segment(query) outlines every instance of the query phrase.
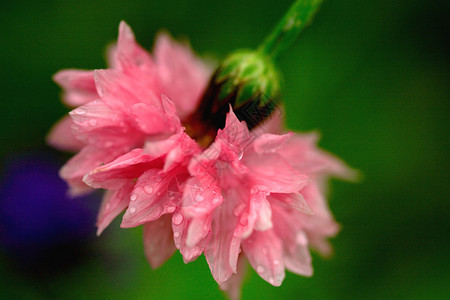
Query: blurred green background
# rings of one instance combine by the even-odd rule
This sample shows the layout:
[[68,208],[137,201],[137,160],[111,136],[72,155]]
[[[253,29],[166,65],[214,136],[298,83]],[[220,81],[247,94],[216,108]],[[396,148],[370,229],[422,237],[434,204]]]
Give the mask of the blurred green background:
[[[251,271],[243,286],[243,299],[359,299],[364,298],[449,299],[450,269],[448,159],[449,139],[450,61],[450,5],[448,1],[404,0],[390,1],[349,0],[345,1],[328,0],[298,41],[280,60],[280,67],[284,73],[284,97],[287,126],[298,131],[318,130],[322,133],[321,146],[339,156],[364,174],[363,180],[356,184],[331,181],[330,205],[343,231],[332,240],[335,250],[331,260],[314,255],[315,275],[309,279],[289,273],[281,287],[275,289]],[[177,38],[187,37],[199,55],[220,59],[235,48],[256,47],[292,2],[287,0],[174,1],[115,0],[41,1],[3,1],[0,5],[1,118],[0,149],[1,162],[4,166],[12,156],[35,151],[50,152],[43,139],[53,123],[68,111],[59,101],[60,90],[50,79],[61,68],[99,69],[105,67],[104,56],[105,46],[116,39],[119,21],[124,20],[134,29],[138,41],[147,48],[151,48],[155,32],[165,27]],[[99,238],[94,237],[94,228],[77,263],[55,271],[42,266],[31,272],[3,251],[0,257],[0,294],[2,298],[101,299],[221,299],[222,295],[212,277],[203,257],[185,266],[178,253],[162,267],[151,271],[143,255],[140,229],[120,229],[117,221]],[[61,164],[69,157],[54,151],[50,154]],[[64,259],[71,261],[69,253]]]

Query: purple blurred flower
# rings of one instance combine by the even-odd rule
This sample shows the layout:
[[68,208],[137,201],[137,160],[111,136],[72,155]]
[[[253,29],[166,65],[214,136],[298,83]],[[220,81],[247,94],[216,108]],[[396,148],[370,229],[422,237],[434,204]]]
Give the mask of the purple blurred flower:
[[[2,164],[2,177],[0,185],[0,247],[9,256],[15,259],[25,266],[47,264],[49,259],[56,266],[62,256],[76,256],[86,243],[89,238],[95,236],[93,228],[95,221],[95,211],[99,201],[92,201],[97,197],[93,195],[73,199],[68,196],[66,183],[57,176],[59,167],[56,160],[46,153],[32,153],[28,152],[10,157]],[[61,253],[67,250],[70,252]]]

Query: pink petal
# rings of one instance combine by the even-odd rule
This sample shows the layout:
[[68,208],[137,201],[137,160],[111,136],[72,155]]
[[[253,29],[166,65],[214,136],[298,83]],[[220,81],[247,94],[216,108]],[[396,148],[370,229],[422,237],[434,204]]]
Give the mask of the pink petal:
[[71,127],[73,123],[72,119],[67,115],[56,124],[53,127],[46,139],[49,145],[63,151],[79,151],[85,144],[78,139],[77,139],[73,133]]
[[185,263],[193,261],[199,256],[201,255],[205,248],[205,246],[209,241],[209,235],[204,238],[203,240],[198,242],[194,245],[189,245],[186,243],[188,231],[192,220],[185,217],[180,211],[176,211],[172,217],[172,227],[174,234],[174,239],[176,247],[179,249]]
[[302,223],[311,245],[324,255],[331,255],[331,248],[329,244],[326,240],[327,238],[335,236],[339,230],[339,226],[335,221],[327,205],[326,200],[322,192],[319,188],[318,184],[314,182],[305,187],[301,192],[304,196],[310,207],[314,210],[315,214],[302,219]]
[[154,64],[149,54],[140,46],[136,42],[134,34],[130,27],[123,21],[119,24],[119,34],[117,44],[116,57],[117,61],[116,63],[114,59],[113,65],[116,65],[120,67],[120,69],[126,72],[132,71],[136,71],[136,69],[148,70],[152,70],[154,68]]
[[241,197],[236,190],[230,189],[222,193],[224,200],[222,204],[214,210],[212,215],[211,232],[211,238],[206,248],[204,253],[211,270],[214,279],[220,284],[229,279],[236,270],[241,238],[235,234],[236,229],[239,223],[239,218],[234,214],[236,199],[236,197]]
[[260,197],[257,206],[255,210],[257,211],[257,216],[254,228],[255,230],[264,231],[269,229],[273,226],[271,218],[272,218],[272,213],[271,208],[269,203],[264,194],[264,196]]
[[180,190],[179,184],[182,184],[188,176],[186,168],[175,169],[168,173],[160,173],[160,169],[149,169],[140,175],[130,196],[131,201],[122,221],[121,227],[126,228],[138,226],[147,222],[158,219],[161,215],[174,212],[180,203],[182,194]]
[[93,75],[93,71],[78,70],[74,69],[67,70],[63,70],[54,75],[53,80],[57,83],[64,88],[64,92],[63,99],[66,104],[73,107],[83,105],[98,98]]
[[177,109],[178,113],[182,119],[190,115],[197,106],[201,96],[207,85],[212,71],[210,67],[205,65],[202,61],[196,58],[189,47],[178,43],[171,39],[169,35],[165,33],[160,33],[155,41],[154,54],[158,70],[159,78],[164,92],[174,103]]
[[287,253],[284,257],[284,261],[286,268],[290,271],[300,275],[307,276],[313,276],[313,271],[311,263],[312,259],[308,248],[302,245],[297,245],[293,253]]
[[261,135],[256,138],[253,144],[254,148],[257,153],[274,152],[282,146],[288,139],[294,135],[295,134],[291,132],[283,135],[270,134],[266,133]]
[[176,132],[181,126],[181,124],[174,107],[172,102],[166,97],[162,95],[161,100],[161,105],[157,106],[143,103],[139,103],[132,106],[132,113],[136,122],[141,130],[146,133],[156,135],[154,134],[171,133]]
[[60,170],[60,176],[70,185],[70,193],[73,195],[79,195],[91,190],[82,180],[85,175],[103,163],[109,162],[118,156],[121,151],[103,151],[101,149],[91,146],[86,146],[77,154],[68,161]]
[[226,123],[224,129],[218,131],[216,141],[219,139],[224,141],[230,145],[234,145],[235,147],[240,146],[242,153],[244,146],[249,142],[249,132],[245,122],[243,120],[242,122],[236,117],[230,105],[230,110],[226,118]]
[[84,182],[90,186],[97,188],[116,189],[129,179],[133,179],[137,178],[148,169],[155,168],[162,168],[162,160],[141,152],[143,150],[138,148],[133,150],[109,163],[101,166],[91,172],[84,177]]
[[318,138],[317,134],[312,133],[307,135],[301,135],[297,134],[284,143],[282,147],[276,152],[282,155],[297,171],[310,175],[333,175],[349,179],[355,178],[356,172],[345,165],[342,161],[330,154],[317,148],[316,145]]
[[312,276],[311,256],[308,247],[308,239],[302,228],[302,224],[300,221],[302,215],[296,211],[279,205],[275,202],[272,202],[272,207],[274,227],[273,230],[283,244],[284,258],[284,263],[287,269],[295,273],[306,276]]
[[276,193],[290,193],[297,192],[309,182],[309,177],[298,172],[293,168],[280,156],[274,153],[267,153],[263,154],[255,154],[243,157],[243,162],[250,170],[249,175],[253,184],[259,186],[260,189]]
[[132,113],[134,120],[137,124],[140,130],[145,133],[151,135],[155,135],[164,133],[168,132],[172,132],[177,128],[171,127],[170,129],[167,118],[163,115],[160,109],[154,106],[148,104],[142,103],[138,103],[132,106]]
[[129,194],[132,189],[133,184],[130,182],[118,190],[107,190],[104,195],[101,207],[98,215],[97,222],[97,235],[100,235],[103,231],[112,221],[116,217],[128,206],[129,200]]
[[221,204],[223,199],[217,186],[204,186],[200,180],[194,176],[188,179],[184,188],[183,199],[183,205],[182,214],[192,219],[187,227],[188,229],[186,237],[186,245],[190,247],[197,245],[201,241],[206,238],[211,229],[211,218],[213,210]]
[[293,193],[289,194],[272,194],[272,199],[275,199],[285,204],[289,207],[308,215],[313,215],[314,213],[302,195],[303,194],[297,193]]
[[157,107],[161,106],[159,95],[160,91],[155,82],[156,79],[148,75],[143,75],[139,78],[135,78],[131,75],[112,69],[108,69],[106,70],[94,70],[94,76],[95,82],[98,93],[106,105],[126,115],[130,114],[130,109],[134,104],[141,103],[145,103],[153,105]]
[[214,184],[210,185],[205,185],[198,177],[192,177],[188,179],[184,188],[183,199],[183,211],[187,216],[192,217],[200,217],[211,214],[213,210],[223,202],[223,198],[218,187]]
[[254,231],[253,234],[242,242],[242,247],[244,252],[248,258],[251,265],[262,278],[275,286],[280,286],[285,276],[283,260],[283,250],[281,242],[273,230],[267,230],[263,232]]
[[206,238],[210,231],[211,227],[211,220],[210,216],[205,216],[201,217],[193,218],[189,224],[185,241],[187,247],[193,247]]
[[99,101],[93,101],[70,112],[74,124],[72,126],[73,131],[77,138],[88,144],[93,144],[100,148],[120,147],[125,145],[130,148],[138,146],[141,142],[143,138],[143,135],[129,126],[124,120],[123,116],[117,111],[110,108],[102,101],[98,100]]
[[171,257],[176,249],[172,237],[173,235],[171,223],[172,223],[170,215],[164,215],[156,221],[145,223],[143,227],[143,233],[144,247],[145,255],[152,268],[157,268],[163,264],[167,260]]
[[237,272],[231,276],[232,277],[220,285],[220,289],[222,289],[226,293],[230,300],[239,300],[241,297],[241,287],[248,268],[248,262],[244,255],[240,255],[238,261]]

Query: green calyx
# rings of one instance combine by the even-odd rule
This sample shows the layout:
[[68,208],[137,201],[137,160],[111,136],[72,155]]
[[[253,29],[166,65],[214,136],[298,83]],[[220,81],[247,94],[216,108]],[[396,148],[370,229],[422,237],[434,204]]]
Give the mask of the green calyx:
[[265,105],[267,101],[278,101],[280,90],[280,77],[277,69],[269,57],[258,51],[246,50],[238,50],[227,57],[219,67],[215,75],[214,84],[220,86],[220,90],[217,101],[221,101],[227,98],[228,95],[235,94],[233,107],[237,109],[249,101],[253,101],[257,99],[261,101],[260,105]]

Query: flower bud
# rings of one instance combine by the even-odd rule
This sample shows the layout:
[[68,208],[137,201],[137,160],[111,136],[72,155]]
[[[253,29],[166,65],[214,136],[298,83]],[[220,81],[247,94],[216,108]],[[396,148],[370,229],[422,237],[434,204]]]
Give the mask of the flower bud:
[[204,94],[196,117],[202,122],[216,129],[224,127],[226,114],[229,110],[229,105],[231,105],[237,117],[242,121],[246,121],[247,125],[250,130],[268,118],[273,111],[279,98],[280,84],[279,73],[272,61],[271,58],[259,51],[247,50],[238,50],[227,57],[217,69],[211,79],[208,87]]

